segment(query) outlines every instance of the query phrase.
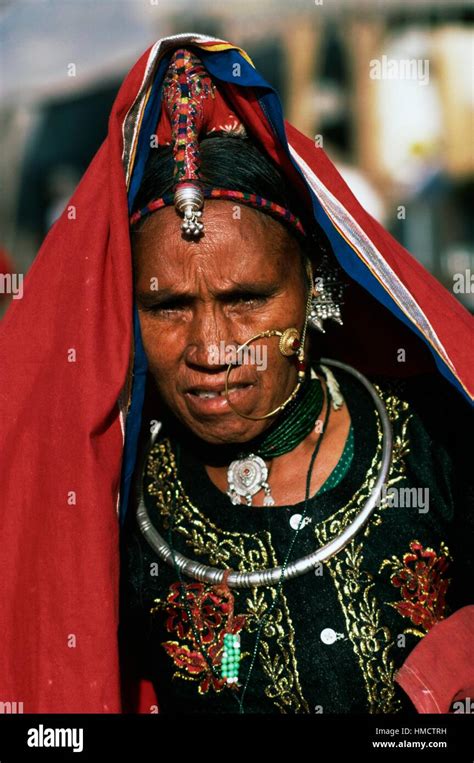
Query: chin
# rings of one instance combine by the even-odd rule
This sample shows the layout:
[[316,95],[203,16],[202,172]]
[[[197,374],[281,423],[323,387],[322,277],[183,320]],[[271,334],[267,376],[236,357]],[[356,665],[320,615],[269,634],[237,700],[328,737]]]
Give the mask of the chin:
[[234,445],[251,441],[263,433],[271,424],[274,419],[269,419],[257,421],[246,420],[234,414],[233,416],[229,416],[226,421],[222,420],[216,421],[200,421],[185,419],[181,420],[183,425],[197,437],[207,443],[214,445]]
[[[271,425],[273,419],[255,420],[246,419],[231,409],[224,397],[199,398],[187,395],[181,395],[166,399],[163,395],[162,399],[168,409],[186,430],[199,439],[211,445],[228,445],[244,443],[255,438]],[[235,394],[235,404],[241,404],[242,409],[247,408],[248,415],[258,415],[256,405],[258,398],[255,394],[255,390],[243,390]]]
[[262,427],[252,427],[246,426],[240,422],[236,422],[235,428],[228,424],[224,425],[221,423],[213,425],[211,424],[200,424],[195,422],[191,423],[185,420],[183,424],[196,436],[203,441],[212,445],[231,444],[235,444],[244,443],[256,437],[262,431]]

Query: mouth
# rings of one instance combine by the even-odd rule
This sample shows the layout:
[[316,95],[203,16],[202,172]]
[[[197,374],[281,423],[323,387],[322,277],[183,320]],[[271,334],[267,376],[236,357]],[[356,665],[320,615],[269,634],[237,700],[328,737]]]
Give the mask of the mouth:
[[[225,395],[225,385],[221,385],[215,388],[202,387],[198,387],[188,390],[188,394],[193,395],[202,399],[210,399]],[[229,395],[236,390],[245,389],[254,385],[251,383],[238,383],[229,385],[228,388]]]
[[[194,412],[203,414],[222,413],[227,413],[232,411],[227,399],[225,392],[225,384],[211,386],[198,386],[188,389],[184,394],[188,404]],[[230,383],[228,389],[229,399],[237,408],[249,402],[252,392],[256,387],[256,383]]]

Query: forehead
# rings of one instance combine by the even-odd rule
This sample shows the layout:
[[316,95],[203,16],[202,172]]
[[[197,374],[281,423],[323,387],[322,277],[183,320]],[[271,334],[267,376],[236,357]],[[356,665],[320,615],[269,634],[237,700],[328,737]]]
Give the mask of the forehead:
[[133,235],[132,240],[136,277],[147,276],[151,271],[164,277],[190,277],[198,271],[204,272],[210,277],[238,278],[243,273],[247,278],[267,275],[271,278],[285,277],[289,270],[293,270],[300,256],[299,244],[283,225],[266,214],[249,207],[229,201],[214,200],[205,202],[203,213],[204,234],[194,240],[184,236],[181,230],[182,216],[170,205],[151,214],[144,224],[142,230]]

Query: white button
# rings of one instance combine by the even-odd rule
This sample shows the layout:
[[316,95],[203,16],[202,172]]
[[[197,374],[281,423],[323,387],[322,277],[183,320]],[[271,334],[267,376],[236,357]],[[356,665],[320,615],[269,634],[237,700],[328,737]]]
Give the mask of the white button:
[[321,632],[320,637],[323,642],[324,643],[328,645],[332,644],[337,640],[337,636],[336,632],[332,629],[330,628],[326,628]]
[[309,523],[312,521],[309,517],[305,517],[300,528],[300,523],[302,518],[302,514],[295,514],[291,516],[289,522],[291,527],[295,530],[301,529]]

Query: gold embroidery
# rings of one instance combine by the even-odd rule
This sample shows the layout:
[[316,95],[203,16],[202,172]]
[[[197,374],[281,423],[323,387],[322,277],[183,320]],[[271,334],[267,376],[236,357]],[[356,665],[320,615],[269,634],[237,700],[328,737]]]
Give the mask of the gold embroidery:
[[393,394],[387,392],[381,388],[378,384],[374,384],[374,386],[380,396],[382,397],[390,420],[394,423],[399,420],[399,419],[403,413],[409,410],[409,404]]
[[[375,594],[373,576],[363,568],[363,544],[373,528],[381,524],[384,510],[390,507],[390,500],[382,499],[364,530],[339,554],[326,562],[333,580],[346,623],[347,632],[360,667],[366,689],[369,712],[398,712],[402,705],[396,697],[393,676],[395,669],[394,661],[390,654],[394,644],[390,631],[381,621],[380,605]],[[227,532],[217,527],[189,501],[177,476],[175,460],[169,441],[164,440],[152,448],[147,466],[147,475],[150,480],[148,490],[155,498],[166,529],[169,525],[172,498],[175,503],[174,529],[181,534],[196,556],[208,556],[209,564],[246,571],[277,565],[269,532],[254,534]],[[294,645],[294,631],[284,594],[280,608],[275,606],[263,630],[259,656],[262,668],[269,681],[264,692],[281,711],[309,712],[309,707],[301,692]],[[377,447],[364,482],[348,503],[314,527],[319,546],[328,542],[343,530],[360,511],[376,481],[382,453],[382,434],[380,421],[377,415]],[[380,395],[387,406],[388,415],[394,425],[394,445],[392,462],[386,482],[386,487],[392,486],[404,478],[404,457],[409,451],[407,427],[411,414],[407,403],[378,389]],[[247,630],[256,632],[261,617],[274,602],[276,592],[273,586],[252,588],[246,599]]]
[[[406,401],[400,400],[397,396],[387,393],[376,384],[374,385],[377,391],[384,401],[388,416],[393,425],[401,420],[401,427],[399,432],[394,431],[393,446],[394,461],[399,463],[401,475],[405,472],[404,456],[410,452],[407,434],[407,430],[408,424],[413,415],[409,410],[409,405]],[[406,416],[402,415],[408,412]]]
[[336,587],[337,595],[345,617],[347,632],[351,641],[361,669],[369,703],[369,713],[393,713],[400,709],[398,702],[394,700],[393,674],[395,667],[390,651],[394,644],[389,629],[381,623],[380,609],[374,590],[375,583],[372,575],[363,570],[363,548],[361,543],[357,543],[353,540],[341,555],[329,560],[328,566]]
[[[374,528],[382,523],[384,510],[390,506],[390,500],[382,497],[364,531],[341,552],[326,563],[334,583],[337,596],[342,608],[349,638],[351,642],[362,673],[367,693],[369,713],[393,713],[401,710],[401,702],[396,698],[393,677],[395,665],[390,653],[394,645],[394,641],[388,628],[381,623],[380,604],[375,594],[373,575],[363,569],[363,543]],[[382,433],[380,420],[377,415],[377,448],[364,482],[350,501],[314,528],[318,544],[327,543],[345,529],[359,512],[373,489],[380,465],[382,446]],[[405,468],[404,457],[409,451],[407,427],[411,415],[408,404],[393,395],[389,395],[375,385],[386,407],[391,422],[395,425],[393,457],[386,483],[387,489],[403,479]]]
[[[165,439],[151,449],[147,463],[148,492],[155,497],[165,528],[169,527],[172,498],[175,506],[173,530],[181,534],[196,556],[207,556],[211,565],[243,571],[249,571],[279,565],[267,530],[260,533],[239,533],[222,530],[213,523],[189,500],[177,475],[175,459],[169,440]],[[281,604],[274,606],[262,629],[259,650],[259,657],[262,668],[269,681],[264,692],[283,714],[290,711],[310,713],[309,706],[302,694],[296,659],[294,640],[294,630],[285,596],[281,591],[280,596]],[[256,632],[262,617],[274,603],[277,593],[275,586],[265,586],[243,592],[238,590],[237,596],[246,596],[244,611],[247,621],[246,631]],[[163,600],[155,599],[156,606],[163,605]]]

